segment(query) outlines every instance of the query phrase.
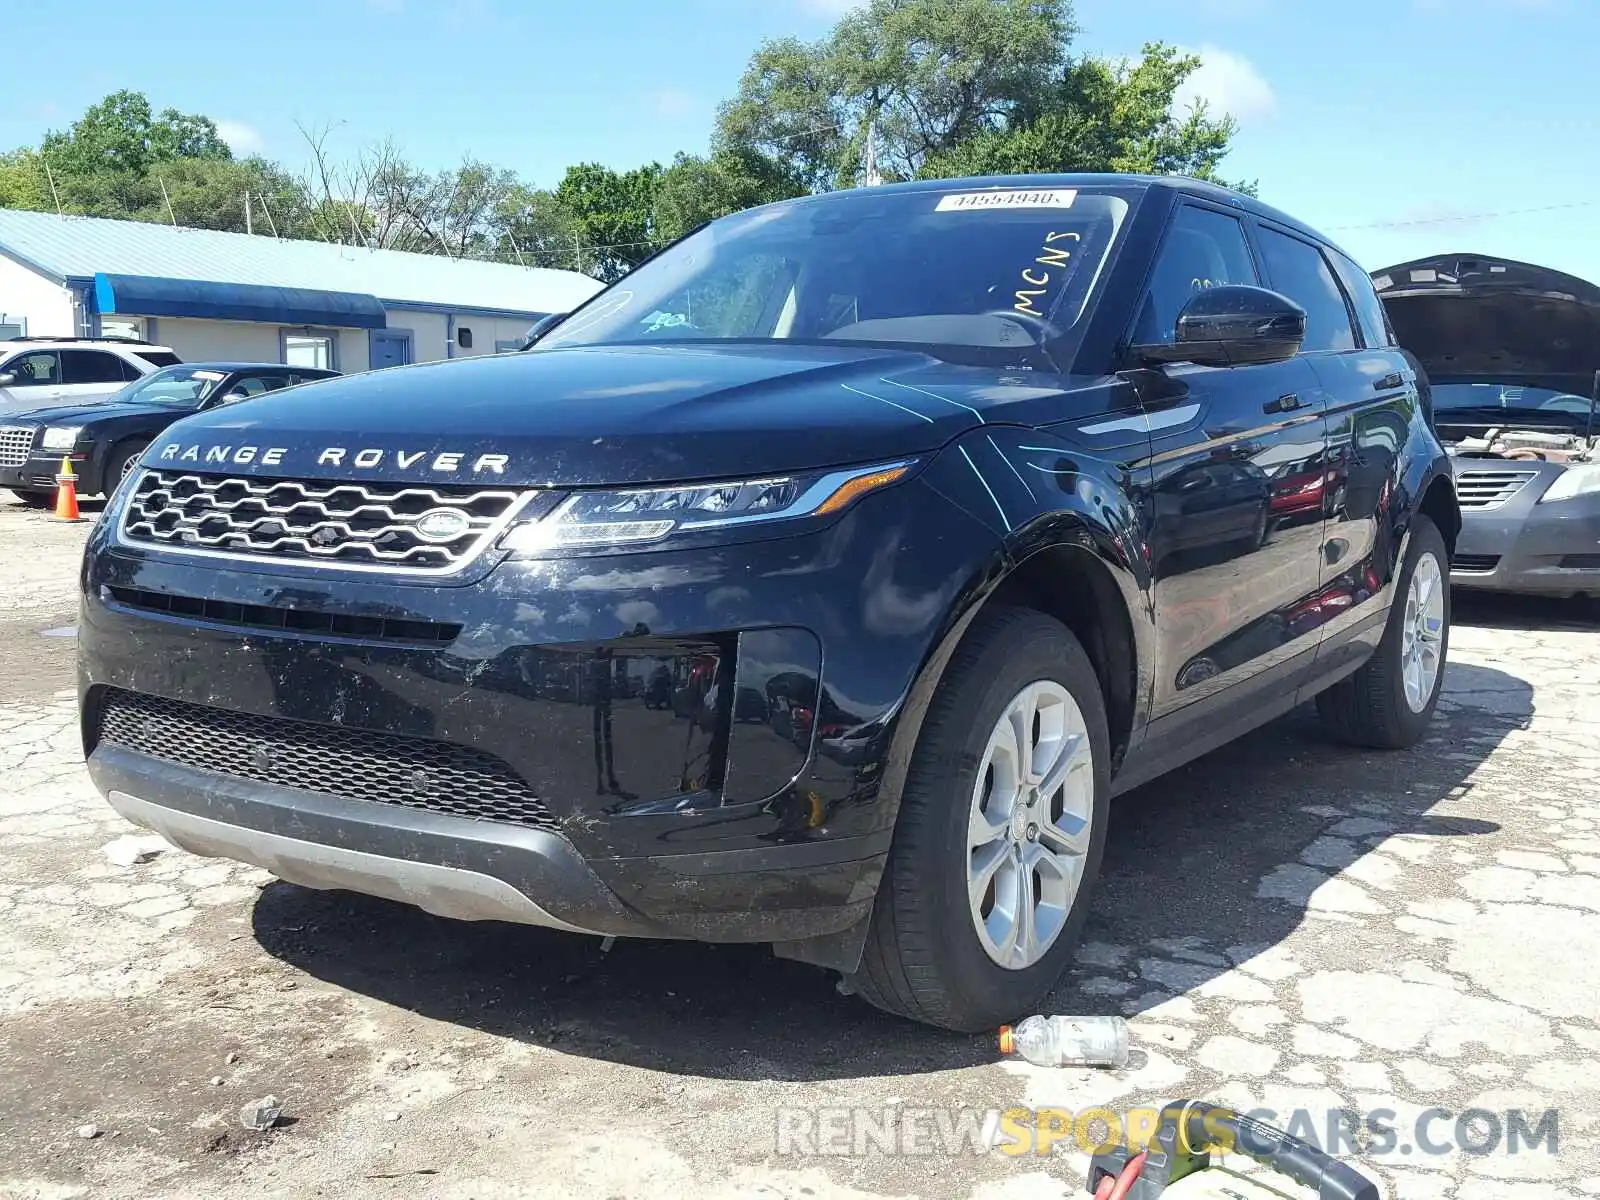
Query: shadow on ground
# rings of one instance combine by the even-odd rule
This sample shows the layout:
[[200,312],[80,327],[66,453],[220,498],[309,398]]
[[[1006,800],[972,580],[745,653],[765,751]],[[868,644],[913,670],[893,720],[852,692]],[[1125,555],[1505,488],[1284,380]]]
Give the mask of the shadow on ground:
[[[509,925],[453,923],[398,904],[276,883],[264,890],[254,909],[255,936],[267,952],[315,977],[441,1021],[578,1054],[655,1069],[721,1078],[800,1080],[927,1073],[993,1061],[992,1039],[951,1035],[890,1018],[836,991],[832,974],[773,958],[765,948],[620,941],[605,955],[598,940]],[[1330,823],[1305,806],[1381,811],[1395,832],[1468,839],[1497,829],[1491,823],[1436,816],[1429,811],[1454,792],[1505,732],[1525,724],[1533,709],[1530,685],[1500,671],[1452,663],[1447,686],[1462,697],[1460,711],[1441,715],[1427,739],[1411,751],[1380,755],[1331,744],[1305,708],[1117,801],[1097,897],[1083,937],[1146,954],[1152,939],[1196,937],[1217,946],[1278,943],[1302,923],[1313,881],[1299,895],[1264,901],[1256,896],[1261,880],[1297,857]],[[1135,1011],[1166,998],[1140,981],[1123,1001],[1081,991],[1084,980],[1109,973],[1104,966],[1079,965],[1051,998],[1053,1012]],[[1228,968],[1185,963],[1185,988]]]
[[1523,596],[1456,589],[1452,593],[1453,620],[1455,624],[1519,631],[1559,630],[1564,631],[1592,631],[1600,627],[1600,597],[1559,598]]

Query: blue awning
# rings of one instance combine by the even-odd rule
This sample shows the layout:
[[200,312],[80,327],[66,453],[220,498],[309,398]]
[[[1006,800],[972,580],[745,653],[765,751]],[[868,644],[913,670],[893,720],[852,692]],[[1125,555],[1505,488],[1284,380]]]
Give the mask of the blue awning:
[[386,327],[386,310],[376,296],[311,289],[201,281],[145,276],[99,274],[94,277],[96,303],[100,313],[163,317],[185,317],[275,324],[380,329]]

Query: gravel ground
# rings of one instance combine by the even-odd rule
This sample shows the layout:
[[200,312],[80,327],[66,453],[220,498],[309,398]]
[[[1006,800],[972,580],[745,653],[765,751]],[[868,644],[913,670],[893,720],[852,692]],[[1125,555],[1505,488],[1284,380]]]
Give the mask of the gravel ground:
[[[1600,628],[1581,606],[1461,600],[1445,695],[1434,731],[1414,752],[1373,756],[1333,747],[1302,711],[1120,801],[1086,946],[1051,1010],[1127,1015],[1137,1050],[1123,1072],[1054,1071],[997,1062],[988,1040],[948,1036],[887,1019],[836,992],[829,976],[752,949],[619,942],[608,954],[593,940],[513,927],[451,924],[400,906],[284,885],[257,870],[169,850],[140,865],[115,866],[103,848],[133,831],[98,800],[80,764],[68,637],[43,635],[73,622],[73,581],[84,530],[0,504],[0,1197],[712,1197],[1062,1197],[1081,1193],[1086,1156],[1064,1142],[1051,1156],[955,1152],[962,1116],[1022,1105],[1075,1112],[1200,1096],[1325,1128],[1329,1109],[1393,1112],[1394,1138],[1367,1139],[1359,1162],[1395,1197],[1510,1200],[1600,1195],[1600,660]],[[1534,1128],[1555,1109],[1557,1140],[1508,1152],[1509,1111]],[[270,1093],[287,1107],[270,1134],[240,1128],[239,1107]],[[885,1128],[901,1153],[881,1152]]]

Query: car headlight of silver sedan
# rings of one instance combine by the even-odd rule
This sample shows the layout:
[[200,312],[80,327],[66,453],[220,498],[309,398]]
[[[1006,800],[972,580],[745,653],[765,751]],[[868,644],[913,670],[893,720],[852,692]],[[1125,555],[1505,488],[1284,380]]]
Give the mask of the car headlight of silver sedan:
[[1570,466],[1558,477],[1540,499],[1540,503],[1555,502],[1592,494],[1600,493],[1600,463],[1578,463]]

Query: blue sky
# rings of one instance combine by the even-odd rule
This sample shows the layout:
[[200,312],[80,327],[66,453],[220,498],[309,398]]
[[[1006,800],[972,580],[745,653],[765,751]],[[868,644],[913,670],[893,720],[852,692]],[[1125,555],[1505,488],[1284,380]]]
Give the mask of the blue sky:
[[[621,168],[705,147],[716,102],[731,92],[751,50],[765,36],[824,34],[846,0],[607,0],[577,5],[540,0],[276,0],[243,8],[208,0],[76,0],[65,39],[58,6],[14,3],[4,19],[9,46],[55,46],[51,54],[10,54],[0,80],[0,147],[33,142],[111,89],[143,89],[155,104],[211,114],[241,151],[259,150],[297,166],[304,160],[294,123],[341,122],[331,142],[342,153],[391,134],[420,163],[442,167],[471,152],[550,185],[568,163],[593,159]],[[1233,177],[1259,179],[1262,197],[1329,233],[1371,268],[1448,249],[1524,258],[1600,280],[1600,120],[1593,46],[1600,44],[1600,3],[1580,0],[1078,0],[1079,48],[1120,56],[1158,38],[1200,50],[1210,61],[1194,86],[1238,117],[1242,129],[1225,168]]]

